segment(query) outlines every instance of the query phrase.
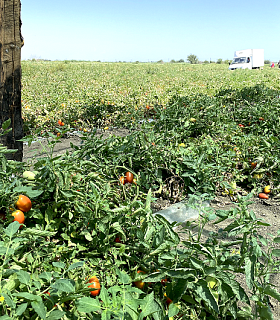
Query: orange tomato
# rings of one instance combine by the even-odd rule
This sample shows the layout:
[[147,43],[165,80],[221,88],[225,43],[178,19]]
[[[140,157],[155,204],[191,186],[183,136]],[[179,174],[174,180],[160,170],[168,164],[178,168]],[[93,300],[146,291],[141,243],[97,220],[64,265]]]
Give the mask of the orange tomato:
[[259,120],[263,121],[265,119],[263,117],[259,117]]
[[259,193],[259,195],[258,195],[260,199],[269,199],[269,196],[267,194],[263,193]]
[[246,127],[242,124],[238,124],[239,127],[243,128]]
[[120,183],[123,185],[127,183],[127,181],[125,177],[123,176],[122,175],[119,179]]
[[269,185],[264,188],[264,193],[267,194],[271,192],[271,187]]
[[32,205],[31,201],[27,196],[23,195],[19,195],[18,199],[16,203],[16,205],[18,209],[24,212],[28,212],[31,209]]
[[94,276],[89,279],[89,281],[90,285],[87,287],[97,289],[92,291],[91,292],[91,296],[97,296],[100,292],[100,287],[101,289],[100,283],[97,277],[95,276]]
[[[140,289],[143,289],[144,285],[145,287],[145,282],[144,282],[140,280],[141,281],[138,281],[134,282],[135,286]],[[138,270],[137,273],[144,273],[145,275],[145,272],[141,270]]]
[[14,221],[18,221],[21,225],[22,224],[25,222],[25,218],[24,214],[21,210],[17,210],[13,212],[12,215],[13,217],[14,215]]

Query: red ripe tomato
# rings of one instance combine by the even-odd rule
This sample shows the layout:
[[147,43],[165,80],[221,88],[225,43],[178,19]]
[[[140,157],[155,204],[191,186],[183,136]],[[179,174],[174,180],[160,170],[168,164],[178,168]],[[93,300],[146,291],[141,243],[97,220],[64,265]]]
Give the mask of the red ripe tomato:
[[14,215],[14,221],[18,221],[21,225],[22,224],[25,222],[25,218],[24,214],[21,210],[17,210],[13,212],[12,215],[13,217]]
[[24,212],[28,212],[31,209],[32,205],[31,201],[27,196],[23,195],[19,195],[19,197],[16,203],[17,208],[22,211]]
[[116,237],[114,241],[114,242],[118,243],[122,243],[122,242],[120,237]]
[[100,283],[97,277],[95,276],[94,276],[89,279],[89,281],[90,285],[87,287],[97,289],[92,291],[91,292],[91,296],[97,296],[100,292],[100,287],[101,289]]
[[238,124],[239,127],[243,128],[246,127],[242,124]]
[[260,122],[261,121],[264,121],[264,118],[263,117],[259,117]]
[[127,182],[132,183],[133,181],[133,177],[134,177],[132,173],[130,172],[126,172],[125,177],[127,181]]
[[269,199],[269,196],[267,194],[263,193],[259,193],[259,195],[258,195],[260,199]]
[[165,278],[161,280],[161,284],[164,286],[166,286],[168,280],[166,279],[168,278]]

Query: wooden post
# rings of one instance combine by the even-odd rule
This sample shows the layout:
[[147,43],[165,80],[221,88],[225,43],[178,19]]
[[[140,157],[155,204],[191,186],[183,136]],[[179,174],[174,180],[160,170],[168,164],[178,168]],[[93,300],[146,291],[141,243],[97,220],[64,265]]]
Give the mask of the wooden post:
[[23,138],[23,124],[21,110],[21,48],[23,44],[23,39],[21,35],[21,5],[20,0],[0,0],[0,82],[0,129],[3,122],[11,118],[11,126],[12,130],[7,134],[0,137],[0,142],[9,149],[17,149],[17,153],[6,154],[7,158],[19,161],[22,161],[23,153],[23,143],[16,141]]

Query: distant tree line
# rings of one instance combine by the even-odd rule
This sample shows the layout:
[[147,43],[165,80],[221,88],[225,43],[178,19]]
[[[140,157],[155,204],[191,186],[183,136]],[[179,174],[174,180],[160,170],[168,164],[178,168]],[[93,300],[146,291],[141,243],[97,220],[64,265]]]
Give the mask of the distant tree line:
[[[194,54],[190,54],[189,56],[188,54],[186,61],[183,59],[177,60],[173,60],[175,59],[170,60],[170,63],[184,63],[186,62],[192,64],[207,64],[211,63],[222,64],[228,64],[232,61],[228,59],[224,60],[220,58],[221,59],[217,59],[217,61],[212,61],[211,58],[208,62],[208,60],[202,61],[199,60],[198,56]],[[164,63],[163,59],[156,62],[159,63]]]

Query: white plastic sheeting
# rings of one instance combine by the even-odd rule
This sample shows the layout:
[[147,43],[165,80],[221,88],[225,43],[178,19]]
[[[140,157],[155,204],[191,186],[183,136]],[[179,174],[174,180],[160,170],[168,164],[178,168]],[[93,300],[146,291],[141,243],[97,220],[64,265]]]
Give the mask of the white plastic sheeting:
[[211,206],[210,205],[210,201],[204,201],[202,202],[196,202],[191,205],[191,206],[186,204],[185,202],[179,202],[175,204],[174,204],[167,208],[154,213],[155,215],[158,214],[162,216],[168,221],[171,223],[176,222],[180,223],[185,222],[189,220],[194,220],[198,218],[200,213],[203,208]]

